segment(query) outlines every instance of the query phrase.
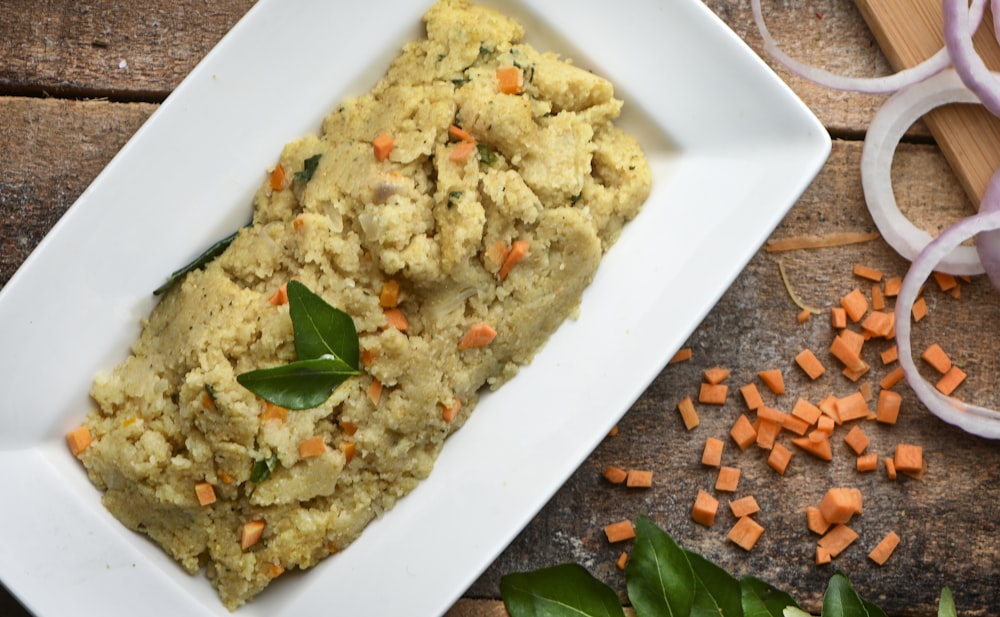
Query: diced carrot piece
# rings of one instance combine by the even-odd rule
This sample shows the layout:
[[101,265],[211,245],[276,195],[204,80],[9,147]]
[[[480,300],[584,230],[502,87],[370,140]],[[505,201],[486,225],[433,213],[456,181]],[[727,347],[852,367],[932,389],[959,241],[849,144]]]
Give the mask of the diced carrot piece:
[[456,162],[462,162],[467,160],[470,156],[472,154],[477,151],[477,143],[470,141],[460,141],[455,146],[449,156],[449,160]]
[[911,313],[915,321],[919,322],[928,315],[928,309],[925,298],[921,297],[915,301],[911,310]]
[[341,420],[339,424],[344,433],[348,436],[353,436],[357,432],[358,428],[356,424],[352,422],[348,421]]
[[699,402],[704,404],[721,405],[725,404],[728,392],[728,386],[724,384],[717,384],[701,383],[700,390],[698,398]]
[[837,413],[842,422],[847,422],[859,419],[864,419],[870,417],[872,413],[864,397],[860,392],[857,392],[846,396],[838,398],[836,404]]
[[338,443],[338,447],[345,456],[345,464],[351,462],[355,454],[356,450],[356,444],[353,442],[341,441],[343,442]]
[[683,348],[677,351],[672,357],[667,364],[673,364],[681,362],[690,360],[693,356],[693,352],[692,348],[688,347],[689,348]]
[[617,424],[610,429],[610,430],[608,434],[608,437],[612,437],[616,436],[619,432],[619,428]]
[[921,356],[921,358],[942,375],[948,372],[952,366],[952,362],[949,357],[936,342],[925,349]]
[[614,466],[609,466],[604,469],[602,476],[612,484],[621,484],[626,481],[628,474],[627,470]]
[[821,538],[819,539],[818,544],[829,552],[832,557],[836,557],[860,536],[845,524],[837,524]]
[[379,300],[381,308],[393,308],[397,307],[399,300],[400,286],[397,280],[387,280],[382,285],[380,292]]
[[812,312],[810,309],[801,309],[797,315],[796,319],[799,324],[803,323],[809,320],[811,316]]
[[827,435],[828,436],[832,435],[835,425],[835,420],[828,416],[822,416],[817,422],[817,428],[814,432]]
[[902,400],[902,396],[896,392],[884,389],[880,391],[876,406],[876,420],[881,423],[886,424],[896,424]]
[[287,420],[289,412],[288,409],[269,402],[265,402],[263,413],[262,411],[259,418],[263,421],[276,421],[283,423]]
[[840,302],[850,320],[855,323],[859,321],[869,309],[869,304],[863,293],[857,287],[849,293],[841,298]]
[[609,542],[614,543],[635,538],[635,531],[630,520],[626,519],[615,523],[610,524],[604,527],[604,531]]
[[731,492],[735,492],[737,489],[741,473],[739,468],[726,466],[722,466],[719,470],[715,486],[716,491]]
[[883,351],[880,355],[883,365],[888,365],[898,361],[898,349],[896,345],[892,345],[892,346]]
[[884,460],[888,480],[897,480],[897,472],[896,472],[894,459],[891,457],[885,457]]
[[741,387],[740,391],[749,410],[755,410],[764,404],[756,384],[750,383]]
[[390,308],[384,310],[384,314],[389,326],[394,328],[402,332],[408,330],[408,321],[406,318],[404,313],[398,308]]
[[830,528],[831,523],[824,518],[820,509],[814,506],[809,506],[806,508],[807,524],[809,530],[819,535],[823,535]]
[[815,565],[825,565],[831,563],[832,559],[832,556],[828,550],[821,546],[817,545],[816,550]]
[[499,240],[488,246],[485,252],[489,260],[499,269],[503,264],[509,254],[509,249],[503,241]]
[[847,317],[846,312],[843,307],[835,307],[831,309],[831,327],[838,329],[844,329],[847,325]]
[[458,350],[464,350],[484,347],[493,341],[497,334],[496,330],[488,324],[484,322],[473,325],[467,332],[458,345]]
[[498,273],[499,280],[504,280],[514,266],[518,263],[527,255],[530,245],[528,241],[524,240],[515,240],[512,244],[510,249]]
[[860,385],[858,389],[864,398],[866,402],[872,401],[874,397],[873,392],[872,386],[869,382],[865,382]]
[[244,524],[241,533],[241,549],[246,550],[257,543],[262,537],[265,526],[265,522],[260,520],[254,520]]
[[822,415],[822,411],[816,406],[804,399],[798,398],[790,414],[795,417],[803,420],[809,425],[814,425]]
[[[842,423],[836,408],[836,405],[838,398],[831,394],[817,404],[824,415],[826,417],[833,420],[838,425]],[[818,420],[816,424],[820,424]]]
[[900,538],[895,532],[891,531],[867,554],[870,559],[879,565],[884,565],[900,543]]
[[809,430],[811,425],[803,419],[787,414],[786,414],[785,418],[781,424],[783,428],[799,436],[805,435]]
[[201,506],[206,506],[215,502],[217,498],[213,486],[207,482],[196,483],[194,488],[197,500]]
[[446,422],[452,422],[457,417],[462,405],[460,400],[456,398],[450,406],[443,404],[439,405],[442,410],[442,419]]
[[941,290],[946,292],[958,286],[958,282],[954,275],[936,271],[931,274]]
[[813,352],[809,349],[804,349],[795,356],[795,361],[799,366],[810,378],[814,380],[818,378],[825,372],[825,368]]
[[716,438],[708,437],[704,447],[701,461],[703,465],[717,467],[721,465],[722,456],[724,448],[724,442]]
[[885,297],[880,285],[876,284],[872,286],[871,293],[871,302],[873,310],[880,311],[884,311],[886,308],[886,304]]
[[885,295],[888,297],[894,297],[898,295],[902,284],[902,277],[896,277],[888,278],[885,282]]
[[300,441],[298,449],[301,458],[307,458],[321,455],[327,451],[327,447],[322,436],[314,436]]
[[627,473],[626,486],[630,488],[652,488],[653,472],[649,470],[642,470],[630,469]]
[[267,563],[265,567],[267,571],[267,576],[270,578],[276,578],[285,572],[285,569],[282,565],[273,563]]
[[284,167],[279,162],[273,169],[270,175],[269,181],[269,185],[272,190],[280,190],[284,188],[286,176]]
[[72,455],[76,457],[90,446],[93,440],[89,429],[86,425],[82,425],[66,434],[66,438],[68,446]]
[[687,430],[691,430],[699,425],[700,421],[693,402],[689,395],[687,396],[678,403],[678,408],[683,422]]
[[824,519],[833,524],[849,522],[854,515],[863,512],[863,500],[860,490],[856,488],[840,487],[829,488],[818,507]]
[[625,570],[628,560],[629,556],[627,552],[622,552],[616,562],[616,567],[620,570]]
[[476,142],[476,139],[469,133],[465,130],[458,126],[453,124],[449,128],[449,135],[453,138],[459,141],[465,141]]
[[697,523],[706,527],[712,527],[719,505],[718,500],[704,490],[699,489],[691,514],[693,520]]
[[856,463],[856,467],[857,471],[862,472],[876,471],[878,463],[878,455],[874,453],[864,455],[858,456]]
[[761,420],[758,425],[756,442],[759,447],[769,450],[773,447],[778,436],[783,426],[775,421],[767,420]]
[[784,474],[790,462],[792,455],[790,450],[780,443],[775,443],[771,449],[767,459],[767,465],[780,475]]
[[845,443],[858,455],[862,454],[871,441],[860,426],[855,426],[845,435],[844,439]]
[[898,366],[884,376],[880,382],[880,387],[883,389],[890,389],[902,380],[905,376],[902,367]]
[[758,375],[764,383],[774,394],[779,395],[785,393],[785,386],[782,374],[779,369],[770,369],[758,373]]
[[750,517],[744,517],[739,519],[727,535],[727,539],[733,542],[745,550],[750,552],[764,532],[764,528]]
[[496,74],[498,85],[498,89],[501,93],[508,94],[520,94],[524,91],[523,74],[522,70],[518,67],[514,66],[509,66],[496,69]]
[[741,451],[745,450],[751,444],[755,443],[756,439],[756,431],[745,414],[741,414],[737,419],[730,431],[730,435]]
[[760,511],[759,505],[755,498],[751,495],[748,495],[730,502],[730,508],[733,514],[737,519],[757,513]]
[[[826,461],[832,461],[832,449],[830,443],[829,436],[814,430],[809,436],[791,439],[793,444],[816,457]],[[822,438],[815,439],[811,436],[819,434]]]
[[382,383],[377,379],[374,378],[367,389],[367,394],[372,403],[377,406],[379,402],[383,388]]
[[268,298],[271,305],[280,306],[288,303],[287,286],[287,282],[282,284],[274,294]]
[[859,370],[867,366],[860,356],[860,350],[853,342],[853,333],[849,330],[843,330],[840,335],[834,338],[829,349],[830,353],[842,363],[847,368],[854,370]]
[[220,470],[218,473],[220,479],[224,484],[228,485],[233,483],[234,478],[224,470]]
[[936,388],[945,395],[949,395],[966,379],[967,375],[963,370],[956,365],[953,365],[944,376],[941,377],[936,384]]
[[894,331],[894,314],[882,311],[873,311],[861,322],[861,327],[867,332],[876,337],[889,338]]
[[853,274],[871,281],[878,282],[882,280],[883,274],[882,272],[876,269],[866,266],[860,264],[856,264],[853,269]]
[[373,141],[373,151],[375,159],[380,162],[386,160],[389,156],[394,146],[394,139],[389,135],[384,133],[377,136]]
[[923,466],[922,447],[918,445],[906,444],[898,444],[895,451],[894,462],[894,469],[908,475],[919,476],[923,470]]
[[720,367],[713,367],[705,371],[704,374],[705,381],[713,385],[717,385],[730,376],[730,370]]
[[757,411],[757,418],[781,424],[785,421],[787,414],[779,410],[763,404]]

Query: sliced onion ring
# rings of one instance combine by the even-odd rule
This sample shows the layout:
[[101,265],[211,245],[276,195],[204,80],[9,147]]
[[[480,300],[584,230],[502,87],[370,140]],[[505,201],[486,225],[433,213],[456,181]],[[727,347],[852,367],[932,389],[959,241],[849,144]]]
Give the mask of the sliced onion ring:
[[[921,376],[913,360],[911,344],[911,312],[922,285],[935,269],[939,260],[965,241],[982,232],[1000,230],[1000,209],[988,210],[984,209],[982,213],[962,219],[947,229],[925,247],[913,262],[903,281],[897,300],[895,311],[896,339],[900,364],[910,386],[921,401],[930,411],[943,420],[957,426],[970,433],[992,439],[1000,439],[1000,411],[969,404],[940,392]],[[994,196],[1000,196],[1000,171],[993,176],[990,184]]]
[[[760,0],[751,0],[751,7],[757,27],[763,39],[765,51],[791,71],[801,77],[820,85],[834,89],[874,94],[881,94],[894,92],[926,79],[948,67],[952,63],[947,48],[943,48],[916,66],[889,75],[878,77],[852,77],[840,75],[801,62],[789,56],[782,50],[765,25]],[[987,4],[987,0],[974,0],[969,10],[969,23],[974,32],[982,22]]]
[[955,69],[965,85],[978,96],[984,106],[994,115],[1000,116],[1000,81],[986,66],[981,57],[974,48],[972,34],[977,29],[970,27],[969,7],[966,0],[945,0],[943,4],[944,34],[946,47]]
[[[897,146],[905,131],[924,114],[941,105],[953,103],[979,103],[977,96],[965,86],[953,70],[946,70],[901,91],[889,98],[876,114],[868,129],[863,148],[861,163],[862,183],[866,200],[873,219],[883,237],[900,255],[912,261],[932,239],[929,233],[916,227],[900,210],[894,196],[891,177],[892,160]],[[985,272],[975,247],[957,246],[939,260],[938,270],[955,275],[977,275]]]

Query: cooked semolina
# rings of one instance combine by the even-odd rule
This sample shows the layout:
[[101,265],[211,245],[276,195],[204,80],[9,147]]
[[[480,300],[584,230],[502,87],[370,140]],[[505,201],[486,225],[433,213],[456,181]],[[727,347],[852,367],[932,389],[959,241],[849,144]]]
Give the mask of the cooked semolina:
[[[459,0],[442,0],[426,13],[427,38],[407,44],[371,93],[345,101],[324,120],[322,134],[290,142],[256,195],[253,220],[220,257],[190,273],[162,297],[124,363],[95,379],[92,391],[95,407],[86,420],[94,441],[79,456],[110,511],[128,527],[148,535],[192,574],[204,568],[227,608],[239,607],[287,569],[306,568],[345,547],[429,473],[447,437],[465,422],[483,388],[498,388],[528,362],[559,324],[573,314],[604,253],[648,196],[652,174],[636,141],[612,124],[622,107],[609,82],[556,56],[520,43],[522,26],[497,12]],[[296,361],[288,304],[271,298],[292,277],[350,315],[357,326],[362,358],[361,374],[346,381],[321,406],[300,412],[275,408],[236,383],[237,374]],[[476,324],[488,324],[497,334],[488,344],[461,349],[459,343]],[[498,91],[498,68],[519,67],[524,91]],[[454,156],[463,141],[448,133],[455,124],[476,140],[470,155]],[[394,144],[385,161],[374,156],[372,140],[385,133]],[[319,436],[326,448],[303,458],[299,444]],[[216,501],[201,506],[194,486],[208,483]],[[514,243],[529,247],[521,260],[503,267]],[[244,535],[245,524],[263,522],[262,536]],[[398,309],[406,325],[388,319],[388,309]],[[250,475],[271,466],[269,478]]]

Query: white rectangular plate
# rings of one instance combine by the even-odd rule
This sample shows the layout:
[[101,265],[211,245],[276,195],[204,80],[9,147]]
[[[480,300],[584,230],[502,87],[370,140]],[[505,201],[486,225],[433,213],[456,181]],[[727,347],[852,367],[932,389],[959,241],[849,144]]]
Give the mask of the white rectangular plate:
[[[489,4],[521,19],[537,49],[557,51],[613,81],[627,106],[621,124],[639,136],[654,169],[654,190],[643,210],[606,257],[585,295],[579,319],[563,326],[531,365],[501,390],[484,398],[470,422],[448,442],[432,476],[347,549],[306,574],[285,575],[239,613],[272,617],[302,615],[304,608],[327,607],[351,615],[431,615],[444,613],[573,472],[684,342],[824,164],[831,144],[822,126],[752,51],[698,0],[631,0],[627,2],[564,0],[487,0]],[[319,0],[262,0],[192,72],[86,191],[0,293],[0,496],[0,578],[39,617],[65,615],[86,606],[105,615],[228,615],[203,576],[189,577],[150,541],[128,531],[110,516],[63,441],[65,432],[80,423],[90,404],[87,394],[93,374],[122,360],[154,302],[150,293],[170,272],[249,219],[251,196],[287,141],[318,129],[322,117],[345,96],[360,94],[374,85],[404,42],[420,36],[424,4],[401,0],[348,3]]]

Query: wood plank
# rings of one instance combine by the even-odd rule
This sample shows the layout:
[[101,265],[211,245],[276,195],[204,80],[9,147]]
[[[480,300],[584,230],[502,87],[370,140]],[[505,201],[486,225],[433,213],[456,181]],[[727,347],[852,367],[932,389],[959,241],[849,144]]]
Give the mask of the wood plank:
[[[953,105],[937,109],[928,114],[925,121],[973,203],[978,204],[992,175],[1000,164],[1000,120],[981,107],[962,105]],[[934,53],[944,45],[941,0],[913,0],[904,3],[897,0],[855,0],[858,6],[892,66],[897,70],[914,66]],[[974,37],[975,45],[988,67],[994,70],[1000,69],[1000,47],[992,33],[992,14],[988,11],[983,24]]]

